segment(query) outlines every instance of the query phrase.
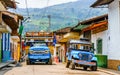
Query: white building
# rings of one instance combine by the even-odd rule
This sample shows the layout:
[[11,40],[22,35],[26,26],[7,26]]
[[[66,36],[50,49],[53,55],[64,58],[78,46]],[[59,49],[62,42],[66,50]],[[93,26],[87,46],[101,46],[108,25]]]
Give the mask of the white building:
[[90,7],[106,7],[107,6],[109,11],[108,16],[109,20],[108,18],[108,40],[109,38],[108,43],[109,41],[108,50],[108,60],[109,58],[108,63],[108,68],[115,69],[117,70],[119,65],[120,65],[120,45],[119,47],[120,41],[120,0],[98,0]]

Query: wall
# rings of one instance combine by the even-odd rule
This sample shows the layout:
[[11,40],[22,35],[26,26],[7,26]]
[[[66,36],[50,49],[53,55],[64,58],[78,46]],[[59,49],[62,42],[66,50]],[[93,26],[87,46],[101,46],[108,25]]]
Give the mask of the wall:
[[109,32],[109,44],[110,42],[109,49],[109,54],[108,58],[110,59],[114,59],[119,60],[120,58],[120,50],[119,52],[120,48],[120,45],[119,47],[120,41],[120,13],[119,2],[118,1],[120,0],[116,0],[110,4],[109,7],[109,28],[108,26]]
[[8,62],[6,61],[11,60],[11,56],[10,45],[10,34],[8,33],[2,33],[2,48],[3,56],[2,61],[4,62]]
[[[103,55],[107,55],[108,54],[107,50],[108,52],[108,38],[107,40],[108,36],[108,33],[107,35],[108,30],[94,34],[92,34],[91,38],[92,36],[91,41],[93,44],[94,42],[94,46],[95,50],[97,50],[97,41],[99,38],[102,39],[102,53]],[[96,53],[96,51],[94,52]]]
[[[109,28],[108,26],[109,34],[109,45],[108,56],[109,62],[108,60],[109,64],[108,62],[108,67],[113,69],[117,69],[117,66],[120,65],[120,63],[118,64],[116,64],[113,63],[116,63],[116,61],[120,60],[120,45],[119,47],[120,41],[120,11],[119,2],[120,0],[115,0],[110,4],[109,5],[109,15],[108,13],[109,21]],[[113,66],[110,64],[114,64]]]
[[[19,49],[18,49],[18,41],[17,40],[15,40],[15,38],[13,38],[11,36],[10,43],[11,43],[11,46],[12,48],[11,48],[11,52],[12,52],[11,54],[13,59],[16,61],[18,61],[19,60]],[[17,39],[17,38],[16,39]]]

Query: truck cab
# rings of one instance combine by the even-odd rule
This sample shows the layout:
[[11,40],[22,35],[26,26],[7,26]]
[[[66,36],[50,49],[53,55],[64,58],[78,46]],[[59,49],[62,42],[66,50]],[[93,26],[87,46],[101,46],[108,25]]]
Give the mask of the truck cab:
[[92,71],[96,71],[97,69],[97,59],[93,53],[92,53],[94,49],[92,49],[91,44],[91,42],[87,39],[81,38],[83,39],[78,40],[74,40],[74,39],[68,41],[68,49],[66,54],[67,60],[66,68],[76,69],[74,68],[77,67],[83,67],[84,70],[87,70],[88,66]]
[[33,46],[29,48],[28,57],[27,56],[27,61],[26,61],[28,65],[34,63],[45,63],[51,65],[52,65],[52,59],[50,51],[48,47],[49,46],[41,45],[36,45],[38,46]]

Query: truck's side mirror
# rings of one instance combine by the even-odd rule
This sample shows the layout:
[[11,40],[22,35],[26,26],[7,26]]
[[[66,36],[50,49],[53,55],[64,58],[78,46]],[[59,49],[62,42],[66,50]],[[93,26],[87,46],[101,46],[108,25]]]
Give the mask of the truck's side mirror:
[[66,54],[66,57],[68,57],[68,51]]
[[93,53],[94,53],[95,49],[92,47],[90,47],[90,52]]

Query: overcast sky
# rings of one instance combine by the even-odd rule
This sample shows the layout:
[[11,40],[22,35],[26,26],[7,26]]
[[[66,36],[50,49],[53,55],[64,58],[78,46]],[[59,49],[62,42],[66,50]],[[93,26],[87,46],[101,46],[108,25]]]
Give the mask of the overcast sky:
[[[65,3],[77,1],[78,0],[27,0],[28,8],[42,8],[47,6],[47,1],[48,3],[48,7],[49,6],[60,4]],[[16,0],[15,1],[20,3],[16,5],[20,8],[25,8],[26,7],[25,0]],[[48,1],[49,1],[50,2],[48,2]]]

